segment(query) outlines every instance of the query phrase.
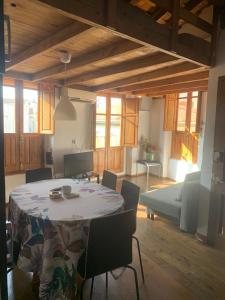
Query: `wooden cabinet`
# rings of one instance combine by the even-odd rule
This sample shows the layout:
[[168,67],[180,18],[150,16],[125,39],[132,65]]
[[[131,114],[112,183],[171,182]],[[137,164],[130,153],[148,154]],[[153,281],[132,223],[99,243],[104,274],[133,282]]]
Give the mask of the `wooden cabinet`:
[[170,95],[166,95],[165,99],[164,118],[164,131],[172,131],[176,130],[176,123],[177,107],[177,103],[178,95],[176,94],[168,94]]
[[138,142],[138,131],[139,111],[139,101],[138,97],[133,99],[125,99],[124,102],[123,123],[123,142],[124,146],[134,147],[137,146]]
[[39,89],[39,103],[40,107],[39,120],[39,130],[41,134],[53,134],[54,132],[54,122],[53,118],[55,102],[55,97],[54,86],[47,84],[40,84]]

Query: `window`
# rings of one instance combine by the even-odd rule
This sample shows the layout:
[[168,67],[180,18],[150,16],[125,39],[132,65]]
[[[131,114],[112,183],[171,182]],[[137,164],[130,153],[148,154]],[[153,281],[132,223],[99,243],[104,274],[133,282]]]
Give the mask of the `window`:
[[116,147],[121,146],[121,137],[122,115],[122,99],[118,97],[104,96],[97,96],[96,103],[96,133],[95,148]]
[[177,122],[177,131],[185,131],[186,122],[187,114],[187,93],[181,93],[179,94],[178,103]]
[[15,118],[16,105],[15,96],[15,88],[10,86],[3,86],[3,101],[4,119],[4,133],[14,133],[16,132],[15,123],[16,125]]
[[199,92],[197,91],[193,91],[195,92],[183,93],[178,94],[177,116],[176,129],[177,131],[182,132],[187,131],[193,133],[194,133],[198,132],[199,128],[199,118],[200,108],[199,110],[200,104],[199,106],[200,101]]
[[37,133],[38,131],[38,91],[33,89],[25,89],[27,88],[23,89],[23,132],[26,133]]
[[96,136],[95,147],[98,148],[103,148],[105,147],[106,139],[106,97],[104,96],[97,96],[96,103]]
[[122,120],[121,116],[122,112],[122,99],[120,98],[113,98],[112,96],[111,101],[111,107],[110,126],[110,146],[112,147],[116,147],[121,145],[121,124]]
[[[201,93],[197,91],[193,92],[188,92],[184,93],[174,94],[174,101],[176,109],[175,112],[175,125],[173,129],[172,141],[171,148],[171,158],[181,160],[191,161],[196,164],[198,156],[198,148],[199,138],[200,124],[201,102]],[[165,114],[169,115],[171,111],[165,108]]]

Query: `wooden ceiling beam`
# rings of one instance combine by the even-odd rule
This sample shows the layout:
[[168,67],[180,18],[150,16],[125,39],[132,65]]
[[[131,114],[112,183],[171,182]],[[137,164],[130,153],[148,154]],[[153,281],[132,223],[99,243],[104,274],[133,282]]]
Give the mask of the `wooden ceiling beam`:
[[[210,65],[210,58],[206,55],[207,51],[203,53],[198,47],[197,43],[195,49],[189,47],[184,43],[178,39],[176,50],[176,53],[172,53],[170,40],[171,34],[171,29],[161,25],[154,21],[150,16],[146,14],[138,8],[131,5],[126,0],[113,0],[117,3],[111,6],[107,4],[109,0],[88,1],[84,0],[75,1],[71,0],[64,1],[58,0],[35,0],[40,4],[46,5],[52,7],[58,12],[68,17],[95,27],[99,27],[112,33],[146,46],[152,45],[160,48],[163,52],[167,52],[174,56],[183,57],[202,65]],[[189,12],[184,12],[181,8],[181,17],[187,19],[192,23],[194,22],[196,26],[203,28],[207,31],[211,31],[211,24],[208,23]],[[210,49],[210,43],[206,42],[204,47]],[[109,13],[108,6],[116,10]],[[167,1],[161,1],[161,3],[167,3]]]
[[186,88],[185,89],[185,90],[182,88],[170,90],[160,91],[159,89],[157,92],[145,93],[144,92],[141,94],[140,95],[138,94],[140,96],[159,97],[160,95],[160,97],[168,94],[172,94],[186,92],[190,92],[198,90],[199,91],[203,92],[208,90],[208,87],[206,86],[199,86],[197,90],[196,87]]
[[118,74],[134,70],[141,69],[147,67],[156,66],[160,64],[163,64],[171,62],[175,60],[177,60],[177,58],[171,56],[164,53],[159,53],[155,54],[149,55],[136,59],[129,60],[112,66],[102,68],[95,71],[87,72],[83,74],[79,75],[67,80],[67,85],[69,86],[74,84],[75,83],[80,82],[84,82],[89,80]]
[[155,93],[161,92],[159,93],[165,93],[165,91],[171,91],[180,89],[184,91],[186,91],[186,89],[191,89],[189,88],[197,89],[197,91],[199,87],[206,87],[208,86],[208,82],[207,78],[202,80],[195,81],[191,82],[181,83],[174,84],[170,86],[166,86],[154,87],[152,88],[139,91],[136,91],[131,94],[135,95],[139,95]]
[[160,87],[156,87],[133,92],[132,94],[135,95],[143,95],[147,94],[149,95],[153,94],[158,93],[164,94],[170,91],[179,90],[183,91],[184,93],[186,90],[187,89],[192,89],[197,90],[200,88],[207,88],[208,84],[208,80],[204,79],[206,80],[201,80],[192,82],[184,83],[180,83],[169,86]]
[[98,61],[102,61],[122,54],[131,52],[143,47],[142,45],[129,41],[125,40],[121,40],[121,41],[112,43],[108,46],[98,49],[89,53],[84,54],[77,57],[74,57],[69,64],[68,63],[66,70],[64,64],[59,64],[36,73],[33,76],[33,80],[36,81],[51,77],[52,76],[60,74],[66,74],[66,72],[70,71],[73,69],[81,67]]
[[31,81],[32,79],[32,78],[31,74],[21,72],[13,71],[7,71],[4,75],[5,77],[10,78],[21,80]]
[[[213,25],[204,20],[191,12],[188,9],[181,7],[179,9],[179,17],[185,21],[197,27],[205,32],[212,34],[213,32]],[[171,13],[173,12],[173,1],[155,0],[150,0],[153,2],[158,6],[162,8]]]
[[93,87],[93,90],[98,91],[104,90],[113,89],[124,86],[141,82],[147,81],[158,78],[162,78],[167,76],[171,76],[179,74],[181,75],[186,73],[184,72],[186,72],[194,71],[200,67],[196,65],[188,62],[184,62],[170,67],[166,67],[153,71],[140,74],[129,77],[124,79],[120,79],[118,80]]
[[46,52],[54,49],[62,45],[62,48],[64,42],[85,31],[89,29],[91,27],[87,25],[80,23],[76,22],[78,23],[73,23],[55,33],[39,42],[13,56],[10,62],[6,64],[6,70],[9,70],[15,67],[19,64],[24,62],[29,59],[33,58],[33,57],[42,55]]
[[209,71],[203,71],[193,74],[182,75],[176,76],[169,78],[158,80],[154,80],[150,82],[141,83],[133,85],[131,85],[120,88],[117,89],[116,92],[129,92],[147,89],[155,87],[166,86],[172,85],[178,83],[191,82],[200,80],[204,79],[208,79],[209,73]]

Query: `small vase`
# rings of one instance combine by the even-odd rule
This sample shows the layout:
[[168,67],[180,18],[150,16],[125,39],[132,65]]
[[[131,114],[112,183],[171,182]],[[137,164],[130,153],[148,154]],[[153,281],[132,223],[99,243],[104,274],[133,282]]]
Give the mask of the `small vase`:
[[154,161],[155,159],[155,153],[151,152],[146,152],[146,160],[149,161]]

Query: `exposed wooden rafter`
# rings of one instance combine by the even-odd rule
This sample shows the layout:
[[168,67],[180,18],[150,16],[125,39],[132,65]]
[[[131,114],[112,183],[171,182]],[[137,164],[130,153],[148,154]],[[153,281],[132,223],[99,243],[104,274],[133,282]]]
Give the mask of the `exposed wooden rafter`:
[[59,64],[55,66],[45,69],[33,75],[33,80],[36,81],[45,79],[55,75],[56,74],[65,74],[69,71],[76,68],[85,66],[94,62],[100,61],[120,55],[126,53],[136,50],[141,47],[143,47],[142,45],[133,43],[133,42],[125,40],[121,40],[121,41],[112,43],[108,46],[101,48],[98,49],[89,53],[84,54],[77,57],[74,57],[68,65],[66,69],[65,68],[63,64]]
[[131,85],[116,89],[116,92],[121,92],[126,93],[124,92],[129,92],[147,89],[156,87],[165,86],[170,87],[168,86],[173,85],[179,83],[184,83],[197,81],[205,79],[208,79],[209,73],[208,71],[203,71],[193,74],[191,74],[175,76],[171,78],[169,78],[158,80],[154,80],[150,82],[141,83],[133,85]]
[[137,95],[158,95],[167,94],[179,91],[196,90],[202,91],[207,90],[208,84],[208,80],[200,80],[189,83],[191,82],[186,83],[182,83],[174,84],[170,86],[156,87],[133,92],[132,94]]
[[[212,34],[213,32],[213,28],[212,24],[209,23],[191,12],[187,9],[182,7],[179,8],[179,12],[178,14],[180,19],[182,19],[191,24],[208,33]],[[173,12],[173,2],[172,0],[168,1],[156,0],[151,0],[156,4],[160,7],[171,13]]]
[[152,79],[161,78],[168,76],[172,76],[175,74],[179,74],[181,75],[186,73],[184,72],[189,72],[193,70],[193,71],[200,68],[199,66],[188,62],[184,62],[170,67],[161,68],[161,69],[137,75],[132,76],[127,78],[118,80],[100,85],[93,87],[94,90],[97,91],[112,89],[140,82],[148,81]]
[[66,27],[60,30],[48,37],[36,44],[20,52],[14,56],[12,57],[11,62],[7,63],[6,66],[6,70],[9,70],[13,68],[19,64],[27,60],[36,56],[39,56],[49,51],[58,47],[66,41],[83,32],[89,29],[91,27],[87,25],[80,23],[76,22],[78,23],[73,23]]
[[[171,29],[156,23],[150,16],[146,15],[139,9],[130,5],[127,1],[117,1],[116,5],[111,6],[117,11],[110,13],[117,19],[108,18],[107,9],[107,5],[108,1],[103,0],[97,1],[88,1],[82,0],[78,1],[70,0],[65,1],[55,0],[35,0],[41,3],[50,6],[54,8],[63,15],[92,26],[104,28],[112,33],[119,35],[124,38],[134,41],[143,45],[152,45],[160,48],[162,51],[169,52],[171,48],[170,38],[171,34]],[[176,55],[185,57],[198,63],[205,65],[210,65],[210,58],[197,48],[198,45],[193,49],[189,47],[184,43],[178,39],[176,49]],[[196,16],[183,8],[180,8],[180,17],[194,24],[207,32],[212,32],[212,25]],[[160,1],[164,5],[168,6],[167,1]],[[210,43],[204,45],[209,48],[210,47]]]
[[66,85],[70,86],[77,82],[82,82],[106,76],[109,76],[121,73],[139,69],[147,67],[156,66],[160,64],[163,64],[171,62],[175,60],[177,60],[177,58],[171,56],[163,53],[156,53],[158,54],[149,55],[139,58],[130,60],[111,66],[102,68],[95,71],[89,72],[79,75],[67,80],[67,81]]

